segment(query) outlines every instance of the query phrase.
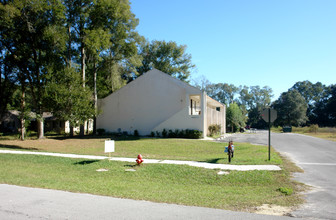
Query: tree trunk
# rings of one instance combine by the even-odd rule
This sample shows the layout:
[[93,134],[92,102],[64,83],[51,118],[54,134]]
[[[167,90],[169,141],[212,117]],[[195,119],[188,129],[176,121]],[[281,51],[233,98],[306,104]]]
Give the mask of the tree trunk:
[[111,75],[110,74],[111,78],[111,90],[113,93],[114,89],[113,80],[112,65],[112,58],[113,58],[112,54],[112,50],[110,50],[110,54],[108,55],[110,55],[109,66],[109,72]]
[[90,130],[89,127],[90,124],[90,120],[87,120],[86,123],[86,129],[85,134],[88,135],[89,135]]
[[94,83],[94,103],[95,113],[93,123],[93,133],[95,136],[96,132],[96,118],[98,110],[96,109],[98,109],[97,100],[97,87],[96,83],[97,79],[97,74],[96,63],[94,63],[94,73],[93,77],[94,77],[93,79]]
[[96,133],[97,129],[97,124],[96,119],[97,121],[96,116],[94,116],[93,123],[93,135],[96,135],[97,131]]
[[[85,86],[85,69],[86,67],[85,62],[86,56],[85,52],[84,43],[82,43],[81,50],[81,65],[82,77],[83,89]],[[84,123],[80,125],[80,136],[84,136],[84,128],[85,120]]]
[[85,61],[86,57],[84,45],[82,45],[81,52],[81,63],[82,79],[83,87],[85,87],[85,73],[86,75],[85,70],[86,66]]
[[70,125],[70,129],[69,127],[70,131],[70,137],[73,137],[74,135],[74,130],[73,126]]
[[70,67],[71,67],[71,39],[72,41],[71,36],[71,25],[69,22],[68,27],[68,51],[67,66]]
[[82,136],[84,136],[84,131],[85,129],[84,128],[85,120],[83,125],[82,123],[80,126],[80,131],[79,135]]
[[42,115],[39,117],[37,117],[37,128],[38,132],[37,136],[38,134],[38,139],[43,139],[44,137],[44,123]]
[[25,87],[23,82],[21,86],[22,87],[21,102],[21,112],[20,116],[21,126],[21,140],[24,141],[25,137],[25,116],[24,118],[25,112]]

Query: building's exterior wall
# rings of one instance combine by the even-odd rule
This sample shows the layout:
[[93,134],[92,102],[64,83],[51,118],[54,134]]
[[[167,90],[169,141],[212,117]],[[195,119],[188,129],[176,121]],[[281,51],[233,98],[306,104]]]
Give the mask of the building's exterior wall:
[[[215,125],[213,124],[219,125],[221,126],[221,130],[220,132],[221,134],[225,134],[226,132],[226,107],[225,105],[218,102],[207,96],[206,118],[206,122],[207,128],[211,125]],[[209,130],[208,129],[207,134],[209,134]],[[216,109],[219,108],[218,110]]]
[[207,127],[214,124],[221,125],[221,134],[225,134],[226,129],[225,126],[225,119],[226,121],[225,114],[225,106],[220,107],[220,111],[217,111],[216,107],[211,106],[207,106]]
[[200,121],[199,117],[195,117],[189,116],[189,94],[201,94],[197,88],[192,87],[185,83],[155,69],[150,71],[104,99],[99,100],[99,108],[101,113],[97,118],[97,128],[103,128],[107,131],[111,132],[126,131],[132,135],[136,129],[140,135],[148,135],[152,131],[161,131],[164,129],[200,129],[199,125]]
[[[161,131],[164,129],[168,130],[183,129],[193,129],[202,131],[205,136],[207,133],[209,124],[207,122],[207,98],[206,93],[158,70],[155,69],[148,72],[109,96],[98,101],[99,114],[97,118],[97,129],[102,128],[109,132],[127,132],[132,135],[136,129],[140,135],[148,135],[152,132]],[[190,99],[196,99],[198,107],[196,113],[191,110]],[[225,106],[211,99],[212,103],[225,109]],[[225,116],[221,120],[217,122],[222,124],[225,120]],[[225,130],[225,123],[222,125]]]
[[163,129],[172,130],[179,129],[181,130],[190,129],[203,131],[202,123],[202,119],[201,115],[190,115],[189,112],[189,107],[187,104],[184,108],[171,117],[164,121],[154,128],[153,127],[153,131],[157,131],[161,132]]

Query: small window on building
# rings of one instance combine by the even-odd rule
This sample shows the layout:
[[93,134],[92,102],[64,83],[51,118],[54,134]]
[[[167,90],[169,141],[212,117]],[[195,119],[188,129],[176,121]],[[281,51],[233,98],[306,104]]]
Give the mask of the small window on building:
[[216,111],[220,111],[218,112],[222,111],[220,110],[221,108],[220,107],[216,107]]
[[201,113],[200,100],[200,96],[198,95],[192,95],[194,96],[190,96],[189,109],[189,115],[200,115]]

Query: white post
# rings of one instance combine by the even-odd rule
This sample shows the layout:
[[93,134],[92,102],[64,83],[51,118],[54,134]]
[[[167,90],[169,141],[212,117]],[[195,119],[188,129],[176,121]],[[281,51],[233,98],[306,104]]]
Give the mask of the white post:
[[227,133],[226,132],[226,106],[227,105],[223,104],[223,134]]
[[202,123],[202,129],[203,137],[204,139],[207,135],[207,108],[206,97],[206,93],[203,91],[201,94],[201,109],[202,115],[201,113]]

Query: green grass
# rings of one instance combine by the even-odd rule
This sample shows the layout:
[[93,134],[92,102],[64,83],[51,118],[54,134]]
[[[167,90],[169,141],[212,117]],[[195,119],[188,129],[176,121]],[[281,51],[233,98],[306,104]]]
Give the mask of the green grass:
[[[283,171],[231,171],[229,175],[217,175],[218,170],[212,170],[187,166],[156,164],[146,164],[134,167],[134,163],[118,162],[113,162],[105,160],[86,160],[30,155],[18,155],[0,154],[0,183],[54,189],[124,198],[197,206],[244,211],[253,211],[255,207],[265,204],[272,204],[284,206],[294,206],[303,202],[298,194],[300,190],[297,184],[291,180],[290,175],[292,168],[284,159]],[[282,188],[295,189],[292,195],[286,195],[278,190]],[[107,168],[109,172],[96,172],[100,168]],[[125,172],[130,168],[136,169],[136,172]]]
[[[213,163],[228,163],[227,154],[223,152],[228,143],[221,143],[210,141],[183,139],[141,138],[130,138],[124,139],[120,138],[116,138],[115,147],[115,151],[111,156],[118,157],[128,157],[135,158],[139,153],[146,159],[165,159],[184,160],[199,161]],[[54,152],[65,153],[97,155],[105,155],[104,150],[105,138],[94,137],[81,139],[77,138],[59,139],[27,140],[25,141],[14,140],[0,141],[0,149],[11,149],[28,150]],[[271,157],[271,161],[268,161],[268,150],[267,146],[260,146],[243,143],[235,143],[235,156],[230,164],[248,164],[252,165],[267,164],[281,164],[282,162],[278,154],[272,149]]]
[[[336,141],[336,128],[334,127],[319,127],[315,125],[312,125],[308,127],[292,127],[292,132],[311,136],[324,139],[327,140]],[[272,127],[272,132],[276,132],[281,133],[282,131],[282,127]]]

